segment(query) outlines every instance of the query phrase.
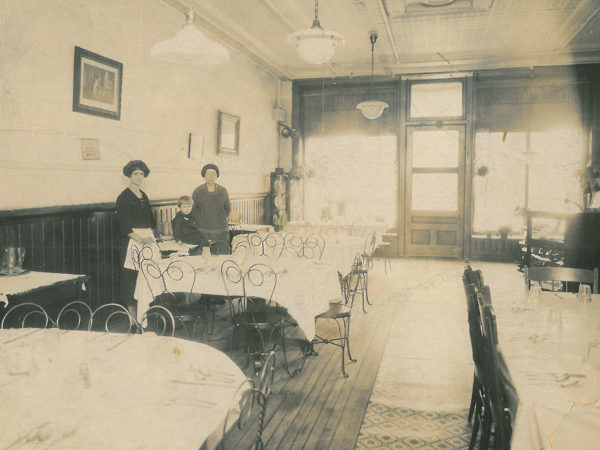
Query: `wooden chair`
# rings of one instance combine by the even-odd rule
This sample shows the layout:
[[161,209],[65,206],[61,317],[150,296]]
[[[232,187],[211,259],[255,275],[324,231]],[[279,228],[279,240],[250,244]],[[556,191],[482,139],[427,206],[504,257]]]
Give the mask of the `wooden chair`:
[[590,270],[576,268],[558,267],[524,267],[524,274],[527,290],[531,287],[531,282],[540,282],[556,281],[565,282],[563,285],[564,290],[567,290],[569,281],[570,282],[591,284],[593,294],[598,294],[599,276],[598,268]]
[[483,350],[481,323],[477,297],[478,293],[483,289],[483,276],[481,270],[473,271],[467,260],[463,277],[463,282],[465,293],[467,306],[469,331],[472,350],[472,356],[474,364],[474,370],[472,392],[468,416],[468,421],[471,421],[475,408],[478,397],[481,397],[484,393],[480,392],[483,388],[482,378]]
[[315,317],[315,323],[320,319],[334,321],[337,326],[339,337],[335,338],[327,338],[316,335],[311,344],[332,344],[339,347],[342,353],[341,363],[342,367],[342,373],[345,378],[349,376],[345,370],[345,355],[347,352],[349,361],[356,362],[351,356],[349,340],[351,312],[356,290],[349,286],[350,280],[354,279],[358,284],[358,279],[350,277],[350,274],[343,278],[340,272],[338,272],[338,277],[340,284],[342,298],[336,301],[330,303],[328,311],[320,314]]
[[466,287],[469,284],[474,284],[477,290],[481,291],[484,285],[485,285],[482,270],[473,270],[470,264],[468,258],[465,261],[465,268],[463,274],[463,282]]
[[47,328],[49,324],[54,324],[44,309],[38,304],[30,302],[24,302],[11,307],[5,314],[0,323],[0,329],[11,328]]
[[[500,370],[496,319],[489,295],[489,288],[478,297],[482,322],[484,358],[484,382],[487,404],[483,405],[489,409],[489,413],[484,414],[493,425],[494,431],[494,450],[509,450],[512,432],[512,425],[511,413],[507,407],[500,375]],[[484,442],[482,437],[481,448],[487,448],[489,440]],[[490,434],[488,430],[488,439]]]
[[63,330],[88,330],[92,314],[92,309],[85,302],[79,301],[74,301],[67,304],[60,310],[56,320],[56,327]]

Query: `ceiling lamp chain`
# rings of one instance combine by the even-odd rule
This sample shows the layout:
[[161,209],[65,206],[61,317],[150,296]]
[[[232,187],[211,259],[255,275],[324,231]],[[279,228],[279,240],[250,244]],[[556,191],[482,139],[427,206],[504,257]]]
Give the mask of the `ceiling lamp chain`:
[[318,0],[315,0],[315,17],[310,29],[296,32],[288,36],[287,42],[294,45],[302,59],[307,62],[313,64],[322,64],[328,61],[333,55],[337,45],[343,44],[344,40],[341,34],[330,30],[324,30],[321,26],[318,17]]
[[224,46],[206,37],[204,33],[197,28],[194,23],[194,13],[191,9],[187,15],[186,24],[173,37],[159,42],[154,45],[151,50],[151,54],[154,58],[170,62],[191,64],[198,65],[209,65],[220,64],[228,62],[230,57],[229,52]]
[[[356,108],[360,110],[365,118],[373,120],[379,118],[382,114],[385,108],[390,107],[387,103],[377,100],[370,100],[359,103]],[[374,68],[374,46],[378,36],[377,32],[371,32],[370,36],[371,50],[371,74],[370,87],[371,95],[373,90]]]

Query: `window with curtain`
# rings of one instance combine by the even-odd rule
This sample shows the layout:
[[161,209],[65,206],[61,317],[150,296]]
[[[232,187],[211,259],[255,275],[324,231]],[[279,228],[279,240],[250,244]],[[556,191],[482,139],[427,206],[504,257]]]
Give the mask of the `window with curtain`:
[[475,153],[473,182],[474,202],[473,233],[496,233],[503,228],[513,235],[523,235],[525,226],[524,209],[553,212],[576,212],[581,210],[583,191],[582,175],[588,159],[587,141],[583,117],[583,84],[567,79],[547,79],[543,78],[500,81],[487,80],[479,84],[477,91],[477,118],[475,134]]

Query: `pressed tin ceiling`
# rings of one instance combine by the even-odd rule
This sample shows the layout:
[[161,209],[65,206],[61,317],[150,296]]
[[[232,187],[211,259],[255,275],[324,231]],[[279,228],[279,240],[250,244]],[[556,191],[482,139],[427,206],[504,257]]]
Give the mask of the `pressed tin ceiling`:
[[183,15],[190,5],[197,14],[196,24],[213,37],[275,75],[290,79],[370,75],[370,31],[379,33],[374,71],[376,75],[443,72],[492,68],[600,62],[600,0],[319,0],[319,19],[323,27],[341,33],[345,40],[325,66],[316,66],[304,62],[286,40],[289,33],[309,28],[314,17],[314,0],[159,0],[167,6]]

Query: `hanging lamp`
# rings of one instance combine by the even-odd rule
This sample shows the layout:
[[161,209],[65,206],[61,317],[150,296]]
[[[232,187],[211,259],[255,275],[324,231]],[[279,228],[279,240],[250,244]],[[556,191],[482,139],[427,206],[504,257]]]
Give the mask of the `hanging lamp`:
[[328,61],[333,55],[337,45],[343,44],[344,40],[341,34],[330,30],[326,30],[322,28],[318,19],[318,0],[315,0],[315,18],[310,29],[296,32],[288,36],[287,42],[295,46],[299,54],[303,60],[311,64],[322,64]]
[[230,57],[229,52],[224,46],[206,37],[204,33],[197,28],[194,24],[194,13],[191,9],[186,16],[187,17],[186,24],[173,37],[159,42],[154,45],[151,50],[151,55],[158,59],[171,62],[198,65],[209,65],[220,64],[228,62]]
[[[360,110],[365,118],[373,120],[381,116],[385,108],[389,107],[388,103],[378,100],[370,100],[359,103],[356,108]],[[373,86],[374,68],[374,46],[378,36],[377,32],[371,32],[370,36],[371,48],[371,75],[370,90],[372,95]]]

